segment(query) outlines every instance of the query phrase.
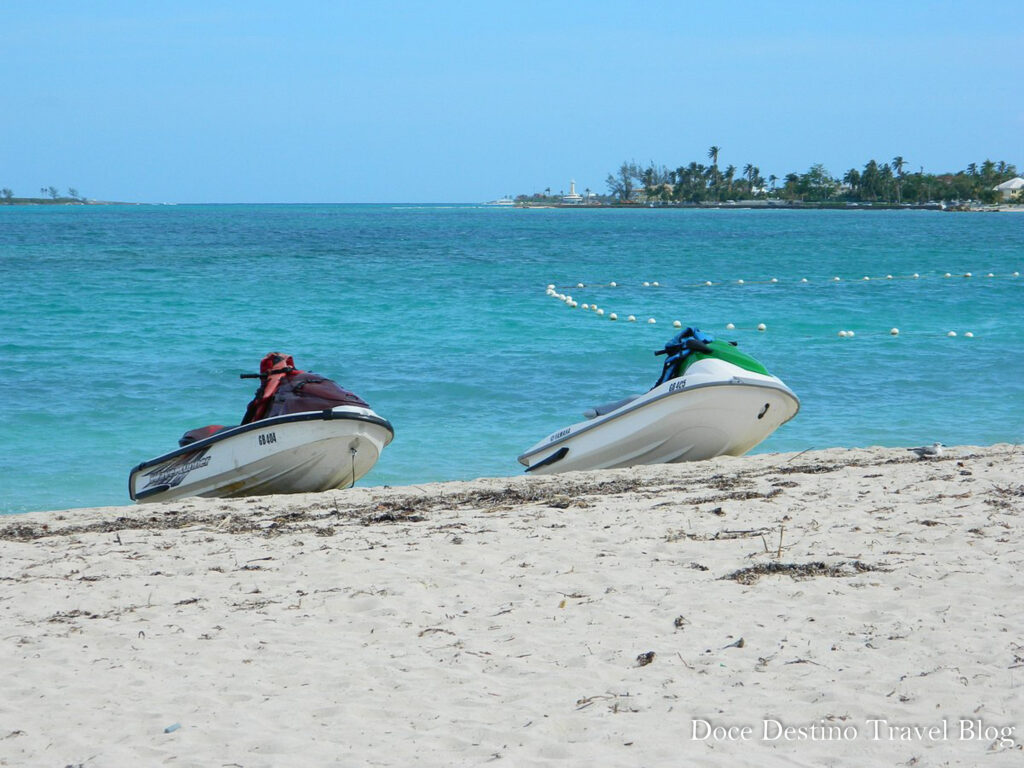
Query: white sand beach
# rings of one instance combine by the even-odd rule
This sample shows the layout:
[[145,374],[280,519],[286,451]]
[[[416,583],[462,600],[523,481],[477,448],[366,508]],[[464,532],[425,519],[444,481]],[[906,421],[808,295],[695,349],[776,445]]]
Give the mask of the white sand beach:
[[609,471],[221,501],[213,500],[28,514],[0,518],[0,670],[0,766],[465,766],[492,763],[516,766],[1020,766],[1024,739],[1024,446],[950,447],[938,458],[920,458],[906,449],[841,449]]

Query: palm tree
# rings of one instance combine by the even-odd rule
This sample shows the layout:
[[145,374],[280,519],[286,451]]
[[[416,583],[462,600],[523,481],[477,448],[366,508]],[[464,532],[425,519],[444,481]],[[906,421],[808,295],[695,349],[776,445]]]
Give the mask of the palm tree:
[[785,182],[782,194],[784,198],[795,199],[799,194],[799,176],[795,173],[791,172],[785,176]]
[[716,198],[717,196],[717,188],[719,184],[719,174],[717,164],[720,151],[720,146],[712,145],[708,151],[708,156],[712,162],[712,166],[709,170],[709,174],[711,178],[711,184]]
[[860,184],[861,176],[858,170],[854,168],[847,171],[843,178],[844,183],[850,187],[851,194],[855,194],[858,192],[858,188]]
[[735,177],[736,167],[730,164],[727,168],[725,172],[725,178],[727,183],[727,187],[728,195],[731,199],[732,195],[732,190],[734,175]]
[[751,194],[754,195],[755,189],[759,190],[763,188],[764,180],[760,175],[760,170],[758,166],[753,166],[751,172]]
[[589,187],[588,186],[585,190],[585,204],[589,204],[590,200],[590,195],[591,191]]
[[775,174],[770,174],[769,179],[771,186],[771,190],[774,192],[778,178]]
[[692,202],[699,202],[706,197],[707,189],[705,167],[695,162],[691,162],[687,167],[677,168],[676,173],[677,182],[675,192],[676,199]]
[[896,171],[897,202],[902,203],[901,192],[901,184],[903,177],[903,170],[905,163],[903,156],[897,156],[893,158],[892,167]]
[[873,159],[866,164],[860,181],[862,193],[865,197],[870,196],[872,201],[877,200],[880,183],[880,179],[879,168],[876,161]]
[[893,180],[893,173],[890,164],[886,163],[880,167],[879,172],[881,187],[886,199],[886,202],[891,202],[891,184]]
[[645,188],[645,190],[648,190],[654,186],[656,173],[656,172],[652,162],[641,174],[641,181]]
[[758,171],[751,163],[746,163],[743,169],[743,175],[748,181],[750,197],[753,197],[756,176]]

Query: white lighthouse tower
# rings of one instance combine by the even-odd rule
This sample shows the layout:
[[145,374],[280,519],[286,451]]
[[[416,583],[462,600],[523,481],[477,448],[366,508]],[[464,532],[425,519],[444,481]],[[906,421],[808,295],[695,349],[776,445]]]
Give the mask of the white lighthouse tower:
[[562,196],[562,203],[569,205],[579,205],[583,203],[583,199],[581,195],[577,194],[575,188],[575,180],[570,180],[570,194]]

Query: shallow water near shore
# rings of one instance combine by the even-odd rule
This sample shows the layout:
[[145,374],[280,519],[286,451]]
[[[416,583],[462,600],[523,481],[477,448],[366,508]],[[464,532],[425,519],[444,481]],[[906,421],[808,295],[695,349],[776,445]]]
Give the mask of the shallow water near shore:
[[[0,266],[7,292],[0,319],[6,397],[0,403],[0,513],[126,503],[129,468],[173,447],[184,430],[210,423],[237,424],[254,388],[237,374],[254,370],[271,349],[292,353],[299,367],[329,376],[360,395],[395,426],[396,439],[361,485],[392,485],[520,474],[514,457],[552,430],[579,420],[585,407],[648,389],[661,371],[653,352],[674,334],[674,319],[738,342],[801,396],[802,411],[754,452],[845,446],[1020,443],[1024,427],[1024,280],[1024,217],[1002,214],[951,214],[938,212],[499,209],[473,206],[233,206],[0,207]],[[547,285],[606,312],[570,308],[544,292]]]

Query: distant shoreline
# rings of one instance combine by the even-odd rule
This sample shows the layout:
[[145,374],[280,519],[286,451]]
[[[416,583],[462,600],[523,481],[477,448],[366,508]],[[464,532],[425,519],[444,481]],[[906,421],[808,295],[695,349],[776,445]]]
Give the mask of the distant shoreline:
[[[748,200],[748,201],[701,203],[616,203],[598,202],[582,204],[520,202],[513,205],[494,206],[486,203],[415,203],[393,202],[361,203],[340,202],[326,203],[234,203],[230,202],[210,203],[181,203],[181,205],[456,205],[527,209],[559,209],[582,210],[605,209],[629,210],[672,209],[701,210],[817,210],[887,211],[902,210],[956,212],[1024,212],[1024,205],[990,204],[961,205],[941,203],[908,204],[878,203],[852,203]],[[180,203],[157,203],[93,200],[29,198],[15,198],[8,200],[0,200],[0,207],[55,206],[155,206],[178,205]]]
[[60,205],[83,206],[126,205],[138,205],[138,203],[133,203],[114,201],[85,200],[70,198],[59,198],[55,199],[39,198],[12,198],[8,200],[0,200],[0,206],[10,205],[11,206],[21,206],[38,205],[49,206]]
[[841,203],[819,202],[781,201],[746,201],[703,203],[603,203],[577,204],[545,203],[517,203],[515,207],[529,209],[636,209],[640,210],[661,209],[704,209],[787,210],[816,210],[891,211],[897,210],[963,212],[1024,212],[1024,205],[1005,205],[995,204],[959,205],[939,203],[909,204],[875,203]]

